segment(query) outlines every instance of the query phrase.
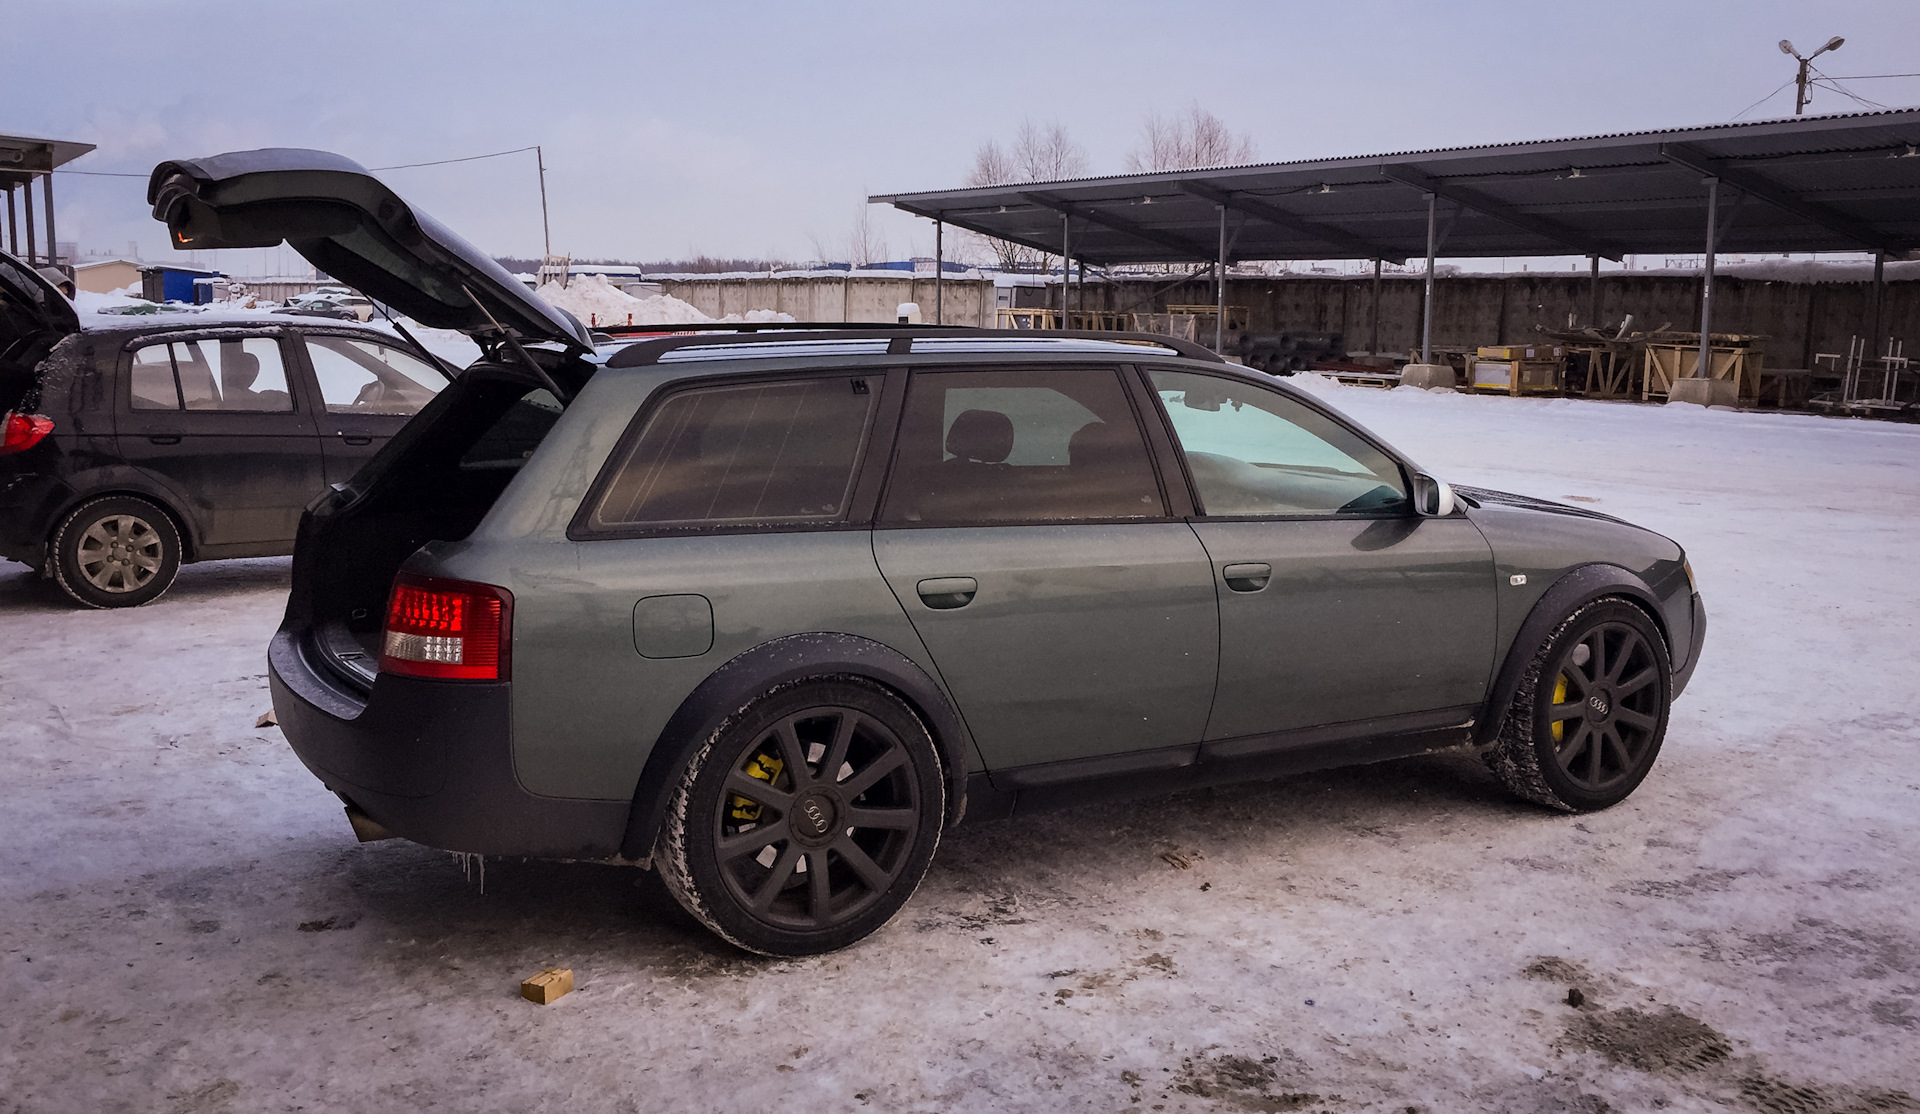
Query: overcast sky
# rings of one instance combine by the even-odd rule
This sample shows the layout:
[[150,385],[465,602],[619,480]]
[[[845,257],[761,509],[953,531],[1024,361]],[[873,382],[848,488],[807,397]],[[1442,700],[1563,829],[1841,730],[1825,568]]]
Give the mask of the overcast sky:
[[[662,259],[697,254],[805,259],[843,244],[868,193],[959,186],[980,143],[1010,137],[1024,118],[1061,123],[1086,147],[1092,173],[1119,173],[1147,115],[1199,104],[1251,136],[1261,162],[1726,122],[1794,75],[1775,43],[1786,37],[1807,52],[1837,33],[1847,45],[1815,63],[1832,76],[1920,72],[1920,20],[1915,0],[1660,2],[1193,3],[969,4],[531,2],[113,3],[84,0],[7,0],[0,8],[9,61],[0,131],[97,143],[72,170],[139,173],[140,178],[58,176],[59,238],[117,253],[135,239],[147,258],[172,258],[144,203],[145,175],[158,160],[264,146],[324,147],[376,168],[543,144],[554,249],[583,257]],[[403,195],[494,254],[537,255],[541,249],[540,195],[532,154],[382,174]],[[932,253],[931,224],[887,210],[881,222],[892,257]],[[1893,107],[1920,104],[1920,78],[1847,82],[1854,92]],[[1791,85],[1743,119],[1792,114]],[[1837,93],[1818,91],[1809,112],[1859,109]],[[271,260],[227,259],[220,265],[253,273]]]

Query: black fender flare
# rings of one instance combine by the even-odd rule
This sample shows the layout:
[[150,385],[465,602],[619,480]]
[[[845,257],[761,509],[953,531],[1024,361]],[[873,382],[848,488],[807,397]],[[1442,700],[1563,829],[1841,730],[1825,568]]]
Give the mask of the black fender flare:
[[729,718],[759,697],[779,686],[827,675],[856,675],[884,686],[908,704],[926,726],[944,762],[948,785],[945,826],[956,824],[965,810],[965,792],[971,739],[960,717],[941,689],[921,667],[896,650],[872,639],[841,633],[808,633],[783,636],[747,650],[718,667],[682,702],[658,737],[639,778],[621,850],[622,857],[636,861],[649,856],[672,794],[694,752]]
[[1621,597],[1640,606],[1659,631],[1672,660],[1672,637],[1662,616],[1658,598],[1644,580],[1624,567],[1596,562],[1569,570],[1551,585],[1536,602],[1513,639],[1486,698],[1472,738],[1476,745],[1488,745],[1498,737],[1507,711],[1529,663],[1551,633],[1574,610],[1594,600],[1608,596]]

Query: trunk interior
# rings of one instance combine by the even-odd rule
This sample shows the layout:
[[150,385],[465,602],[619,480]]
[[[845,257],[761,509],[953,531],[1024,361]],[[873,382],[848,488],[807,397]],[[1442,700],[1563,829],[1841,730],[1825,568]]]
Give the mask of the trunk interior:
[[394,575],[407,558],[428,541],[461,539],[471,532],[559,418],[561,404],[520,369],[478,364],[454,381],[346,485],[315,502],[303,520],[296,547],[286,626],[306,639],[320,660],[352,688],[365,692],[376,678],[386,606]]

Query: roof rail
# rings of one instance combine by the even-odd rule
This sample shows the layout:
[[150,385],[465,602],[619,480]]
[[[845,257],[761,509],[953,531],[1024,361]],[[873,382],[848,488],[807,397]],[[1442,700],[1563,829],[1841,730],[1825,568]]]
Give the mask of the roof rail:
[[[691,335],[662,336],[625,346],[606,361],[607,368],[623,368],[655,365],[667,353],[680,348],[775,343],[788,340],[831,341],[888,339],[888,354],[909,355],[915,339],[960,338],[1040,340],[1089,340],[1165,348],[1180,357],[1216,363],[1226,362],[1223,357],[1196,343],[1159,334],[1107,331],[1061,330],[1010,330],[880,323],[850,327],[843,323],[730,323],[718,325],[673,326],[647,330],[651,332],[702,330]],[[784,330],[807,333],[804,337],[758,335]],[[719,330],[731,331],[736,335],[714,335]]]

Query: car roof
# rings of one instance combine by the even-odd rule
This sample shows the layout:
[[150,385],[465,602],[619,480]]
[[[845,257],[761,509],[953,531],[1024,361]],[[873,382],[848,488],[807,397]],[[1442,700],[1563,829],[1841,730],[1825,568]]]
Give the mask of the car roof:
[[212,314],[184,311],[144,314],[81,314],[82,332],[88,335],[123,334],[149,335],[170,332],[204,332],[226,329],[282,329],[296,325],[302,329],[321,330],[343,329],[394,337],[392,332],[363,323],[339,319],[276,314],[266,311],[224,312]]
[[1022,356],[1028,358],[1170,358],[1224,364],[1223,358],[1195,343],[1157,334],[1050,330],[993,330],[956,327],[785,323],[749,326],[723,325],[682,326],[669,333],[649,331],[641,337],[599,347],[598,354],[608,369],[749,360],[957,355]]

